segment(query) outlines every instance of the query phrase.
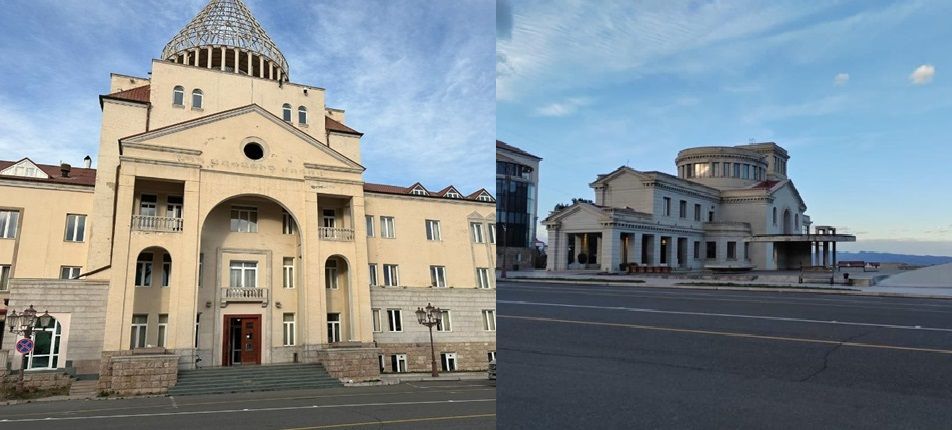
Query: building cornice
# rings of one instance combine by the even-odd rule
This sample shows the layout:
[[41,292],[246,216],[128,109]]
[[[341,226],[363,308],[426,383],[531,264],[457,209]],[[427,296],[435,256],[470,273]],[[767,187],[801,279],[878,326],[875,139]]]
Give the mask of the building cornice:
[[85,192],[90,193],[94,192],[94,185],[83,185],[67,184],[51,182],[12,180],[0,177],[0,186],[7,186],[38,189],[64,191]]
[[137,163],[157,165],[177,167],[192,168],[201,169],[202,165],[198,164],[178,162],[174,161],[160,160],[136,157],[120,155],[119,160],[122,162],[132,162]]
[[375,197],[405,200],[415,200],[420,202],[431,203],[437,202],[438,203],[476,205],[495,208],[496,206],[495,202],[488,202],[476,200],[446,198],[440,197],[420,196],[409,194],[404,195],[402,194],[384,193],[364,190],[364,195],[366,196],[371,195]]
[[165,146],[151,144],[132,142],[123,143],[123,147],[151,151],[172,153],[196,156],[200,156],[203,152],[199,150],[169,147]]

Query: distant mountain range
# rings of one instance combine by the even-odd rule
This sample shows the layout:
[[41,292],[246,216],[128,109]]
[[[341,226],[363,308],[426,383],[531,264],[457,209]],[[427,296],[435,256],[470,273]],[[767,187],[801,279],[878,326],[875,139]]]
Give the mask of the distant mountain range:
[[948,256],[914,255],[886,253],[867,251],[861,251],[857,252],[837,252],[837,261],[860,260],[869,262],[892,263],[903,263],[911,265],[922,266],[952,263],[952,257]]

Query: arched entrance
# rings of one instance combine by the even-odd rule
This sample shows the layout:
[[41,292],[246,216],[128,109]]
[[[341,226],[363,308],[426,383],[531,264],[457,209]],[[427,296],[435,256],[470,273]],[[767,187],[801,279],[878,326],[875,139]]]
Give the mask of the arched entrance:
[[352,339],[353,322],[351,318],[352,312],[351,299],[350,270],[349,265],[346,259],[339,255],[334,255],[326,259],[324,266],[325,275],[324,280],[326,294],[327,314],[327,343],[337,343]]
[[290,362],[302,337],[298,333],[303,317],[303,304],[299,293],[302,288],[301,240],[296,219],[286,206],[271,198],[258,195],[246,195],[226,198],[209,211],[202,222],[198,270],[199,286],[196,297],[198,313],[195,317],[196,335],[195,343],[198,356],[205,366],[216,365],[226,366],[284,362]]

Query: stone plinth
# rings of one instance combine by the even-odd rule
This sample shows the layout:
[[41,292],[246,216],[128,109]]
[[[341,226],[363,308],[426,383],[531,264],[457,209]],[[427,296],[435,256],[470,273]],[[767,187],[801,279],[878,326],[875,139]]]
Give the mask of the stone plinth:
[[378,379],[379,375],[378,355],[381,350],[371,347],[334,347],[315,350],[305,352],[305,361],[321,363],[332,377],[356,381],[365,381]]
[[176,384],[178,371],[178,355],[165,353],[164,348],[151,348],[147,350],[125,351],[107,351],[103,353],[98,390],[122,395],[161,394],[167,392],[169,388]]

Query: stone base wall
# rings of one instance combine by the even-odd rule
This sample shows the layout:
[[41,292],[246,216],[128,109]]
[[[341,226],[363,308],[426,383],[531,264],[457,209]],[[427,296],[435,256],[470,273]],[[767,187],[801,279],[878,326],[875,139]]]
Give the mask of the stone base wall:
[[177,383],[179,355],[166,353],[163,348],[148,348],[134,351],[104,351],[100,369],[100,377],[97,389],[101,392],[113,393],[121,395],[162,394]]
[[305,359],[310,362],[320,362],[332,377],[348,380],[359,381],[376,380],[379,376],[378,356],[381,350],[371,347],[355,347],[351,348],[328,348],[305,352]]
[[[488,371],[488,353],[496,349],[496,342],[462,342],[460,343],[438,343],[434,345],[438,369],[442,370],[441,353],[457,353],[457,371]],[[393,373],[390,357],[395,354],[407,354],[407,372],[429,372],[431,368],[431,349],[429,343],[402,343],[400,344],[378,344],[383,360],[384,373]]]
[[[61,369],[55,369],[53,370],[27,371],[24,375],[24,388],[28,390],[49,390],[63,388],[68,389],[72,382],[71,376]],[[15,387],[20,372],[16,372],[9,372],[0,381],[4,387]]]

